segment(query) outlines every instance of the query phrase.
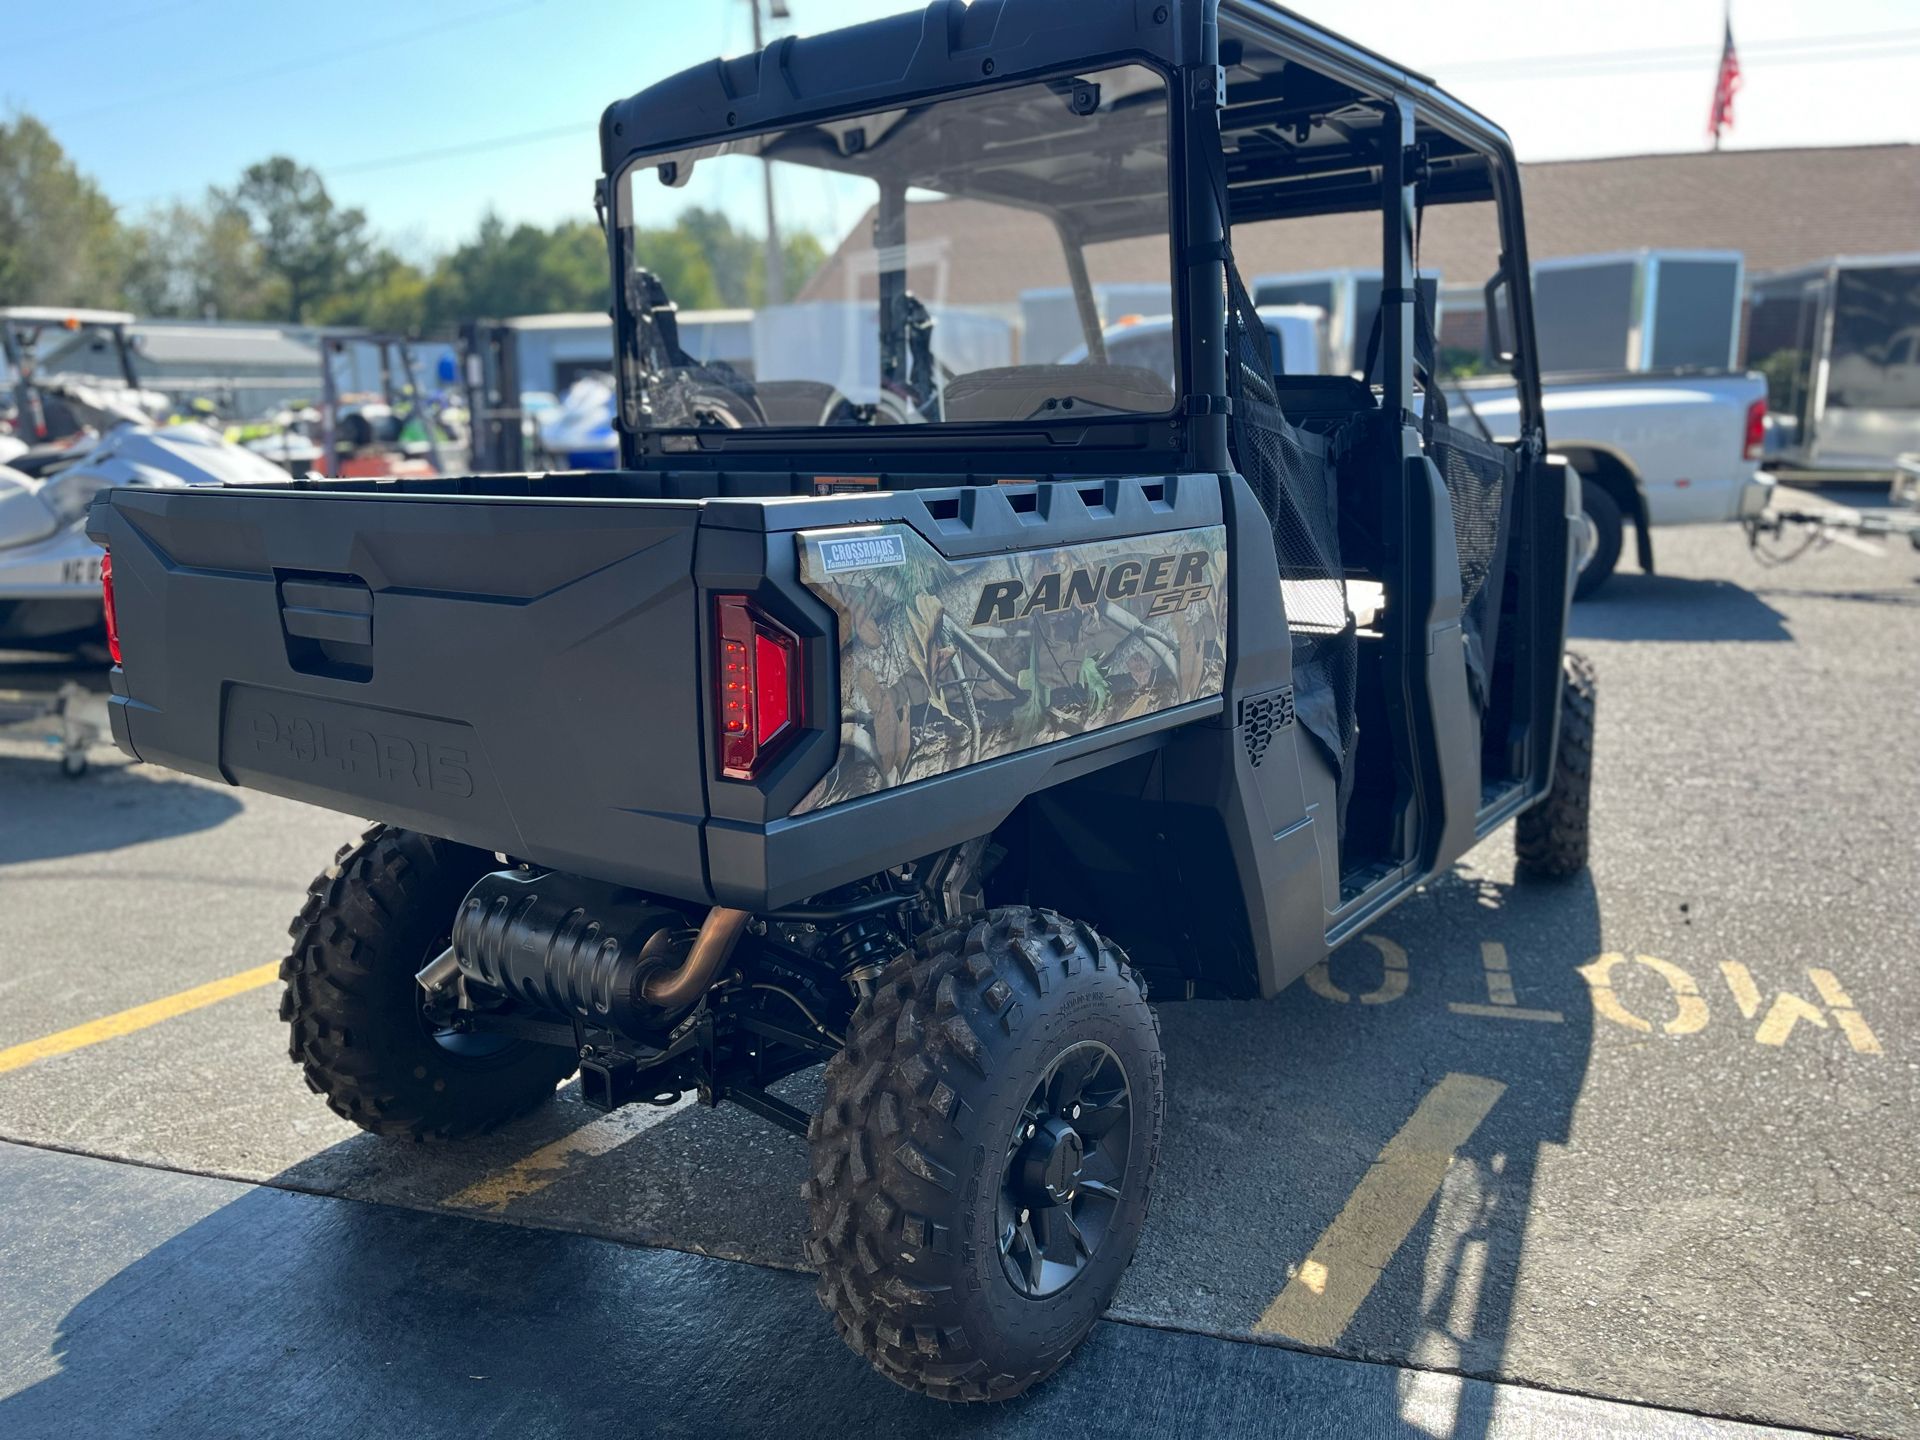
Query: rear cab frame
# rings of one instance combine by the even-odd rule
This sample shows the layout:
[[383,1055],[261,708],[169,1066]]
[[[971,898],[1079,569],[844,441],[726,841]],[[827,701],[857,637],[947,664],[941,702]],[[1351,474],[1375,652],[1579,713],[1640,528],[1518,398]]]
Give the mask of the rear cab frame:
[[[1095,915],[1174,993],[1272,994],[1548,789],[1578,496],[1545,453],[1517,169],[1505,134],[1424,79],[1261,2],[1056,7],[1010,0],[931,9],[688,71],[607,109],[600,132],[619,352],[641,355],[666,313],[634,289],[620,181],[671,156],[878,112],[1074,79],[1099,66],[1141,65],[1166,83],[1169,260],[1181,384],[1168,414],[883,426],[658,428],[625,392],[621,471],[110,494],[93,510],[90,533],[112,550],[126,663],[114,671],[113,734],[129,754],[197,774],[385,820],[680,903],[772,914],[983,836],[1005,857],[987,891]],[[1134,716],[816,804],[848,744],[850,612],[808,562],[830,535],[897,537],[955,583],[1009,583],[995,565],[1059,572],[1200,548],[1223,633],[1216,669]],[[1271,525],[1233,456],[1226,273],[1232,219],[1377,209],[1385,289],[1374,474],[1352,492],[1389,618],[1364,661],[1371,729],[1354,764],[1379,778],[1354,799],[1293,714],[1294,652]],[[1482,658],[1493,698],[1476,701],[1463,655],[1461,573],[1448,485],[1421,440],[1413,244],[1420,205],[1490,197],[1499,203],[1520,423],[1498,652]],[[795,727],[772,762],[750,780],[725,775],[716,732],[720,596],[744,596],[795,643]],[[1181,917],[1164,917],[1141,879],[1183,885],[1196,902]]]

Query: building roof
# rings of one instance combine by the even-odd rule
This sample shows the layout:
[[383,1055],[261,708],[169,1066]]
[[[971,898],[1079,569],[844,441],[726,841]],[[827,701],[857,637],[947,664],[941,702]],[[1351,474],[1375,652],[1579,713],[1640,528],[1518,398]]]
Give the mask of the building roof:
[[[1912,251],[1920,234],[1920,145],[1902,145],[1704,152],[1535,163],[1521,167],[1530,252],[1534,260],[1648,248],[1740,250],[1752,277],[1833,256]],[[1066,283],[1058,245],[1045,219],[971,201],[944,201],[917,208],[916,256],[937,231],[940,275],[910,280],[921,297],[950,304],[1005,304],[1023,291]],[[1245,276],[1379,266],[1379,220],[1368,213],[1303,218],[1244,228],[1234,239],[1239,270]],[[1431,207],[1422,236],[1421,264],[1451,284],[1478,284],[1490,274],[1498,252],[1482,207]],[[799,299],[837,299],[872,292],[871,216],[861,221],[800,294]],[[1166,250],[1153,242],[1127,241],[1089,251],[1095,282],[1168,279]]]
[[605,312],[558,312],[509,318],[503,324],[515,330],[552,330],[607,329],[612,322]]
[[132,327],[138,342],[137,363],[152,365],[252,366],[293,369],[318,375],[320,363],[317,349],[287,335],[283,329],[274,326],[143,321]]
[[1874,254],[1912,250],[1920,233],[1920,145],[1902,144],[1631,156],[1522,166],[1531,250],[1536,257],[1647,247],[1742,250],[1750,275],[1785,269],[1836,254]]
[[65,307],[19,306],[0,307],[0,317],[26,324],[52,324],[57,326],[66,324],[121,325],[132,323],[135,317],[128,312]]

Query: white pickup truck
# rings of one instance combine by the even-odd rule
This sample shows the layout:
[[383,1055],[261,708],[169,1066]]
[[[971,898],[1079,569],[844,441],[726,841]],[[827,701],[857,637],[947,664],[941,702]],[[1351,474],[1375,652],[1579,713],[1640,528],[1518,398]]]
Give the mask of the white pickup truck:
[[[1762,513],[1774,482],[1760,470],[1767,404],[1765,380],[1757,373],[1691,369],[1646,372],[1608,371],[1543,376],[1543,395],[1550,444],[1583,478],[1583,498],[1590,529],[1575,597],[1592,595],[1616,569],[1627,523],[1634,526],[1639,565],[1653,571],[1651,526],[1730,522]],[[1327,368],[1325,312],[1317,306],[1272,304],[1258,307],[1272,339],[1277,371],[1315,374]],[[1517,404],[1511,380],[1499,375],[1446,381],[1454,423],[1471,430],[1477,417],[1496,441],[1513,439]],[[1173,382],[1172,322],[1169,316],[1130,317],[1103,332],[1108,357],[1113,363],[1144,366]],[[1070,365],[1086,358],[1084,344],[1061,358]]]
[[[1640,568],[1654,570],[1650,526],[1730,522],[1762,513],[1771,494],[1772,480],[1758,469],[1764,441],[1766,385],[1759,373],[1676,371],[1550,375],[1543,377],[1544,404],[1550,448],[1581,474],[1590,542],[1575,597],[1589,596],[1612,574],[1620,556],[1625,522],[1634,524]],[[1511,438],[1517,406],[1513,386],[1504,376],[1449,382],[1455,423],[1472,429],[1475,414],[1496,439]]]

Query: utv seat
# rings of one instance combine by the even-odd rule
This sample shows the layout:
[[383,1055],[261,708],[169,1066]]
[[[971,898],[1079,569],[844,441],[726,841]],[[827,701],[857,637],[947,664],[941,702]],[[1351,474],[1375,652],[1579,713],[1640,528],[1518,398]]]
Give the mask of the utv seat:
[[844,398],[839,390],[829,383],[809,380],[758,381],[754,387],[754,395],[770,427],[811,427],[825,424],[829,415]]
[[86,452],[95,436],[93,431],[88,430],[58,441],[36,445],[6,463],[8,467],[31,478],[43,478],[52,470],[78,458]]
[[1078,414],[1160,414],[1173,408],[1173,390],[1163,378],[1145,367],[1090,363],[1070,365],[1049,364],[990,368],[958,376],[944,388],[944,417],[951,421],[1021,421],[1048,416],[1071,418]]
[[1274,377],[1277,404],[1291,422],[1300,428],[1323,433],[1337,428],[1359,414],[1377,409],[1378,401],[1370,387],[1352,376],[1329,375],[1284,375]]

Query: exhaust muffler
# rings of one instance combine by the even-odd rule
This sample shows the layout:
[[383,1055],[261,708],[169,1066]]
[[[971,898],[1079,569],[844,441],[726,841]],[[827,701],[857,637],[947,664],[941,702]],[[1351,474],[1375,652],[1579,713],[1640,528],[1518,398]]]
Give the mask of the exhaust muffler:
[[417,978],[430,992],[441,989],[459,975],[538,1010],[629,1035],[654,1033],[705,994],[730,956],[750,916],[743,911],[714,907],[696,932],[676,910],[614,886],[565,874],[505,870],[482,876],[463,901],[454,923],[451,950],[428,965]]

